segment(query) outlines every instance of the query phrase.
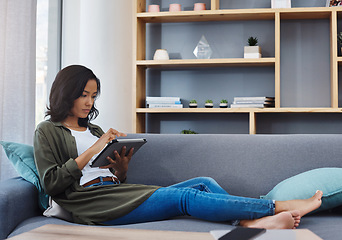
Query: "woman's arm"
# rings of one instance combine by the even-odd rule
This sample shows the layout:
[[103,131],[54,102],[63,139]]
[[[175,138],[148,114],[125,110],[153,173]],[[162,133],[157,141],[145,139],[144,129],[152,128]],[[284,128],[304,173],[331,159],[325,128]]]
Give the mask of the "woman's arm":
[[34,145],[35,161],[42,185],[46,193],[51,196],[57,195],[64,192],[69,187],[76,181],[80,180],[82,173],[74,159],[70,157],[70,153],[64,138],[57,138],[62,136],[57,134],[57,135],[53,132],[48,131],[46,128],[38,128],[35,132],[34,141]]
[[107,132],[100,137],[94,144],[83,153],[76,158],[75,160],[77,164],[79,169],[82,170],[87,164],[95,154],[99,153],[106,145],[108,143],[113,140],[117,137],[123,136],[127,136],[127,135],[118,131],[114,129],[110,128]]
[[[84,167],[94,155],[102,150],[106,143],[112,140],[117,136],[126,136],[126,134],[117,131],[113,129],[109,129],[106,133],[101,136],[97,142],[82,154],[77,157],[76,145],[74,141],[69,141],[69,133],[63,128],[59,128],[45,123],[35,131],[34,141],[35,157],[36,164],[42,185],[46,193],[52,196],[62,193],[69,187],[82,177],[82,173],[81,171]],[[70,139],[73,139],[71,135],[70,134]]]

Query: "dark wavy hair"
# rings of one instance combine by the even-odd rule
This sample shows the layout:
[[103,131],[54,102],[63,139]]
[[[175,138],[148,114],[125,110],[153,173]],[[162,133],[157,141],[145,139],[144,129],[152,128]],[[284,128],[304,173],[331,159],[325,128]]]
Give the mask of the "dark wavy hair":
[[[59,71],[52,85],[49,98],[49,106],[47,107],[46,116],[50,116],[51,121],[56,122],[61,122],[69,115],[72,108],[75,100],[79,98],[83,93],[84,89],[86,85],[89,80],[95,80],[97,84],[97,98],[100,93],[100,81],[91,70],[83,66],[79,65],[71,65]],[[95,119],[99,115],[99,111],[95,108],[95,101],[87,117],[88,118],[79,118],[79,125],[86,127],[89,121]]]

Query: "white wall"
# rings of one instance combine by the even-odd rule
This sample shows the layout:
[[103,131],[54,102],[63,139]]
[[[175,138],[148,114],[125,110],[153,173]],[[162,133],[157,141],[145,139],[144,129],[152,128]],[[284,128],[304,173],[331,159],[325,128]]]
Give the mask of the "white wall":
[[93,122],[100,125],[105,130],[112,127],[123,132],[129,133],[133,131],[132,120],[132,15],[133,1],[121,0],[69,0],[63,2],[62,47],[62,67],[74,64],[80,64],[92,69],[97,76],[101,81],[101,95],[97,102],[97,106],[100,111],[100,116]]

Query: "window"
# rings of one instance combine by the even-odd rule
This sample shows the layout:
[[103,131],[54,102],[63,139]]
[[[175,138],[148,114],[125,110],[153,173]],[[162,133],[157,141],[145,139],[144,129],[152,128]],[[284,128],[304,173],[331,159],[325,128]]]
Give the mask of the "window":
[[61,55],[61,30],[62,8],[62,0],[37,0],[37,15],[36,38],[36,124],[44,120],[45,113],[48,100],[49,90],[54,79],[54,77],[60,69]]

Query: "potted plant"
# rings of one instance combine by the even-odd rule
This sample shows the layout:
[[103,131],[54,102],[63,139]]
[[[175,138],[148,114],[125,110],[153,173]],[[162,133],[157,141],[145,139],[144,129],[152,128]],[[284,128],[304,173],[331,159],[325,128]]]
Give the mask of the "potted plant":
[[220,102],[220,106],[219,104],[220,108],[227,108],[228,106],[228,101],[226,99],[222,99]]
[[212,108],[213,106],[213,101],[209,99],[205,101],[205,107],[208,108]]
[[262,47],[258,46],[258,39],[255,37],[249,37],[248,40],[248,46],[245,46],[244,49],[244,58],[261,58],[261,48]]
[[193,100],[190,100],[189,104],[189,108],[197,108],[197,101],[195,99],[191,99]]
[[190,130],[183,130],[182,129],[181,134],[198,134],[198,133],[189,129]]

